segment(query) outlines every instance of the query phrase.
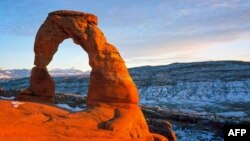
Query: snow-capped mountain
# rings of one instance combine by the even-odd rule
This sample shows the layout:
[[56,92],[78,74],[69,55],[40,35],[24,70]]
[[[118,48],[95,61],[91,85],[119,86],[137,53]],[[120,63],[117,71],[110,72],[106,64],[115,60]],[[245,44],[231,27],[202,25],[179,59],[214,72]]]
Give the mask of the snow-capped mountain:
[[0,73],[0,78],[3,79],[11,79],[11,75],[7,73],[3,72]]
[[0,73],[0,79],[16,79],[20,78],[29,77],[30,75],[30,70],[28,69],[18,69],[6,70],[2,70],[1,68]]
[[[215,100],[219,97],[224,96],[223,100],[235,100],[250,101],[250,62],[228,61],[221,61],[219,62],[211,62],[189,63],[179,63],[163,66],[151,66],[141,67],[130,69],[130,72],[139,89],[141,94],[148,93],[145,95],[141,95],[141,97],[146,99],[152,97],[164,96],[168,100],[170,96],[172,100],[178,100],[173,98],[179,97],[180,101],[182,98],[189,99],[198,100],[194,98],[204,99]],[[243,96],[247,99],[242,99]]]
[[[30,77],[31,70],[29,69],[19,69],[5,70],[1,70],[0,68],[0,80],[3,79],[17,79],[21,78]],[[54,77],[72,76],[76,76],[80,75],[89,76],[89,72],[83,72],[83,71],[72,68],[70,69],[55,69],[49,70],[50,75]]]
[[82,71],[77,69],[72,68],[70,69],[55,69],[49,70],[49,74],[54,77],[61,77],[68,76],[66,77],[71,76],[81,76],[79,75],[89,76],[90,72],[89,71],[85,72]]

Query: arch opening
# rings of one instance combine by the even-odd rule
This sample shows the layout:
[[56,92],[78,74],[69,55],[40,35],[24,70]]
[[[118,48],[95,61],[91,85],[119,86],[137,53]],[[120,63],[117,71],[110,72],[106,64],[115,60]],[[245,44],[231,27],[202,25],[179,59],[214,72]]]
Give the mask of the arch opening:
[[91,67],[89,65],[89,61],[88,54],[84,51],[80,45],[75,44],[71,38],[69,38],[62,41],[59,45],[57,52],[54,54],[53,59],[49,64],[48,67],[49,70],[58,69],[69,69],[71,68],[83,71],[91,71]]
[[53,59],[49,64],[48,66],[49,74],[52,76],[55,83],[55,92],[58,93],[70,93],[80,95],[87,96],[89,84],[89,72],[91,71],[91,67],[89,65],[89,61],[88,54],[84,51],[80,45],[75,44],[71,38],[68,38],[63,41],[59,44],[58,51],[54,54]]

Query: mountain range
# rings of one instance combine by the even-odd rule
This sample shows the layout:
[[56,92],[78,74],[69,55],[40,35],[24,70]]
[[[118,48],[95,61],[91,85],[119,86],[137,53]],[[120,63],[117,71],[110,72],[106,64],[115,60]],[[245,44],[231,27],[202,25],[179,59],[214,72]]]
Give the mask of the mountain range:
[[[130,73],[138,88],[140,96],[140,103],[145,105],[158,106],[162,108],[169,108],[173,107],[176,109],[181,109],[182,111],[193,112],[199,112],[216,113],[231,116],[250,116],[250,104],[249,106],[250,98],[250,62],[232,61],[216,61],[212,62],[179,63],[159,66],[148,66],[132,68],[129,69]],[[74,70],[61,70],[52,72],[55,81],[57,93],[71,93],[86,96],[88,90],[89,78],[89,74]],[[6,90],[15,90],[27,88],[29,85],[28,71],[20,70],[20,73],[15,74],[16,70],[15,70],[12,76],[18,76],[19,79],[11,79],[6,81],[0,82],[0,87]],[[24,76],[27,78],[20,78],[20,76]]]
[[[14,69],[8,70],[0,69],[0,79],[6,79],[4,80],[9,79],[9,80],[12,79],[17,79],[21,78],[30,77],[31,70],[29,69]],[[55,69],[49,70],[50,75],[53,77],[57,77],[72,76],[85,75],[83,76],[87,75],[88,76],[90,72],[89,71],[85,72],[82,71],[77,69],[71,68],[69,69]]]

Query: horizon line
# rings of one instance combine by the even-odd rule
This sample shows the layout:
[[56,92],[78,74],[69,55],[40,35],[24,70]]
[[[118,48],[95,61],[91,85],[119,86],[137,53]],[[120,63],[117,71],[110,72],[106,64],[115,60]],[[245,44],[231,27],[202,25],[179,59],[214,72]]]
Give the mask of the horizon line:
[[[141,67],[146,67],[150,66],[148,67],[161,66],[165,66],[175,64],[182,64],[197,63],[213,62],[241,62],[250,63],[250,59],[249,61],[245,60],[232,60],[230,59],[226,60],[220,59],[222,60],[211,60],[195,61],[184,61],[182,62],[178,61],[164,64],[148,65],[141,65],[129,67],[126,68],[129,69]],[[54,67],[56,68],[48,68],[48,71],[51,71],[56,69],[60,69],[64,70],[69,69],[79,70],[83,72],[87,72],[92,70],[91,69],[89,70],[83,70],[76,67],[62,68]],[[18,70],[30,70],[34,67],[30,68],[13,68],[13,69],[7,68],[8,69],[0,67],[0,70],[15,70],[15,69]]]

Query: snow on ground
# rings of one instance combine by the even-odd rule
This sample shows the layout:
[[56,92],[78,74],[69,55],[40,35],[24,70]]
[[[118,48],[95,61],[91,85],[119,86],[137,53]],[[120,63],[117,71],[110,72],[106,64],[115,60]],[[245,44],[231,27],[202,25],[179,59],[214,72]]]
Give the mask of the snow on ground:
[[227,117],[247,117],[247,114],[245,112],[239,111],[235,111],[233,112],[227,112],[217,113],[217,115]]
[[76,112],[81,111],[85,108],[75,107],[76,108],[71,107],[67,104],[56,104],[58,107],[72,111]]
[[16,97],[12,96],[8,97],[2,96],[0,96],[0,99],[8,100],[12,100]]
[[14,108],[18,108],[20,105],[24,104],[24,102],[14,101],[12,101],[11,104],[12,104]]
[[190,128],[177,126],[175,125],[173,128],[174,132],[175,131],[177,138],[178,141],[223,141],[223,138],[220,137],[211,132],[197,129]]

